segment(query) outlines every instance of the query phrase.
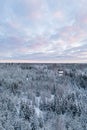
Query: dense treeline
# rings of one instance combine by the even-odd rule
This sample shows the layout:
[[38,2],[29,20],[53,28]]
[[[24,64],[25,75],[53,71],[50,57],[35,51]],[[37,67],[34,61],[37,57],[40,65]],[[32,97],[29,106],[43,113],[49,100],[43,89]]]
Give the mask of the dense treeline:
[[[0,130],[86,130],[87,128],[87,65],[85,64],[14,64],[8,63],[10,64],[0,64]],[[59,71],[63,70],[63,75],[59,75]]]

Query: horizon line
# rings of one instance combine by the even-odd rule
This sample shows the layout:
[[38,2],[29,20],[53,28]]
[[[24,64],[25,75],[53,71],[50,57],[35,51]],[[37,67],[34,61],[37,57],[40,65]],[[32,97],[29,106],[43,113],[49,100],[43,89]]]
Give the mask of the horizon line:
[[52,60],[48,61],[43,61],[45,60],[41,61],[35,60],[37,61],[33,60],[35,61],[31,60],[0,60],[0,63],[35,63],[36,64],[45,63],[43,64],[48,63],[57,63],[62,64],[63,63],[68,64],[72,63],[75,64],[73,63],[82,64],[87,64],[87,61],[79,61],[81,60],[77,61],[71,61],[73,60],[64,61],[50,61]]

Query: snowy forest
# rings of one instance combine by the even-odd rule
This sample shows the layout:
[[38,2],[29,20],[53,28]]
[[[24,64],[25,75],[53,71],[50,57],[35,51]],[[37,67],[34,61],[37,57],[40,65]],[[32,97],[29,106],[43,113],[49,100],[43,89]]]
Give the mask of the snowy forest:
[[87,130],[87,64],[39,64],[19,63],[1,63],[0,66],[0,130]]

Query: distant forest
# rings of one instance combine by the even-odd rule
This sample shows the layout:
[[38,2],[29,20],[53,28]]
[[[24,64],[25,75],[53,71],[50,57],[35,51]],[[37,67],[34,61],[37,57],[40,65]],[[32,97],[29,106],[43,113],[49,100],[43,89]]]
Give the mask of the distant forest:
[[16,63],[1,63],[0,66],[0,130],[87,130],[87,64],[42,64]]

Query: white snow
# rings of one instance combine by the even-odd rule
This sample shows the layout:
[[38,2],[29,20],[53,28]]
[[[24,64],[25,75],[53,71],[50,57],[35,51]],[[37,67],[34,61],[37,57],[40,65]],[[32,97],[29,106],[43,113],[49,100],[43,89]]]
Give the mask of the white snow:
[[36,102],[38,108],[40,103],[41,97],[35,97],[35,100]]
[[29,79],[30,78],[26,78],[27,82]]
[[37,107],[33,108],[35,109],[35,113],[36,113],[38,117],[41,117],[43,112]]
[[35,112],[39,118],[40,117],[44,114],[43,113],[39,108],[39,104],[40,104],[41,97],[35,97],[36,106],[34,106]]
[[50,102],[54,100],[54,95],[50,95],[52,96],[48,99]]
[[51,100],[54,100],[54,95],[51,95]]

